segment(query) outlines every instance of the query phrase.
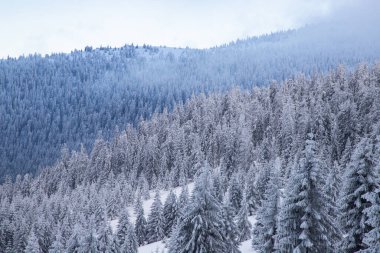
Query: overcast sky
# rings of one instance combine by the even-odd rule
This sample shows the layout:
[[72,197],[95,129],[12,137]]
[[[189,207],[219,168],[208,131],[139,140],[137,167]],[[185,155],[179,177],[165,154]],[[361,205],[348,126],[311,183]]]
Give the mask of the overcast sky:
[[204,48],[222,44],[238,39],[291,28],[295,28],[324,19],[337,13],[344,7],[354,4],[355,0],[206,0],[139,0],[135,1],[123,0],[0,0],[0,29],[1,33],[0,42],[0,59],[9,56],[14,57],[23,54],[37,53],[44,54],[54,52],[69,52],[74,49],[83,49],[87,44],[94,47],[105,46],[121,46],[127,43],[161,45],[184,47]]

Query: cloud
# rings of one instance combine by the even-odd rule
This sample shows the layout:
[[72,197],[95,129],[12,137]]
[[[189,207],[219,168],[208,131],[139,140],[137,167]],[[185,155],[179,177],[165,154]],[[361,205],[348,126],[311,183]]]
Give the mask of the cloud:
[[318,22],[332,17],[343,9],[365,2],[369,6],[376,1],[366,0],[362,1],[354,0],[281,0],[237,0],[233,1],[223,0],[196,0],[192,1],[178,0],[164,0],[160,1],[148,0],[132,1],[110,0],[76,1],[21,0],[17,1],[5,1],[0,4],[4,14],[0,18],[0,29],[5,34],[0,41],[0,57],[15,56],[37,52],[42,54],[54,52],[68,52],[76,48],[83,48],[87,45],[98,46],[103,45],[120,46],[126,43],[197,47],[201,48],[210,47],[229,42],[235,39],[299,27],[309,23]]

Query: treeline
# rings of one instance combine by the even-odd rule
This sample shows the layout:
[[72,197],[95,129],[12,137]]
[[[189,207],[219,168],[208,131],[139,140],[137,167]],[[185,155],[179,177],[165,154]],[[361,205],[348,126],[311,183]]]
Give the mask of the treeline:
[[311,26],[295,31],[282,32],[260,37],[243,40],[220,47],[205,50],[165,48],[146,46],[139,47],[128,45],[121,48],[105,48],[93,49],[89,46],[83,51],[75,51],[69,54],[55,54],[43,57],[38,55],[0,60],[0,178],[7,174],[13,178],[18,174],[33,173],[40,167],[51,166],[59,157],[59,152],[65,143],[69,149],[77,149],[82,142],[87,149],[92,149],[92,144],[100,132],[106,141],[112,137],[117,126],[122,127],[129,123],[135,125],[142,119],[148,119],[156,112],[162,112],[166,107],[170,112],[176,104],[185,102],[194,94],[225,91],[236,85],[246,89],[270,84],[272,80],[280,81],[293,77],[302,72],[308,77],[317,72],[325,72],[343,62],[349,69],[362,61],[371,64],[380,57],[379,28],[371,23],[361,27],[346,24],[332,28],[325,25]]
[[[139,205],[139,199],[147,197],[150,189],[167,189],[188,183],[198,177],[206,161],[213,170],[206,177],[209,183],[195,187],[201,198],[209,198],[212,194],[211,200],[187,201],[188,205],[206,203],[206,207],[186,207],[202,217],[202,210],[211,210],[205,214],[219,220],[219,216],[229,216],[213,229],[217,231],[219,240],[228,237],[227,243],[235,242],[221,247],[235,247],[239,239],[226,234],[219,226],[227,226],[223,221],[232,219],[241,212],[240,227],[248,227],[245,216],[257,213],[258,224],[254,229],[254,246],[263,252],[269,252],[262,247],[276,248],[282,252],[287,252],[297,249],[302,252],[329,252],[341,247],[350,253],[377,245],[378,214],[378,200],[380,89],[380,64],[370,68],[362,64],[354,72],[345,73],[343,66],[326,75],[315,75],[309,79],[303,76],[287,81],[281,85],[272,84],[269,88],[255,88],[249,92],[234,89],[225,94],[212,94],[193,97],[185,104],[175,106],[173,111],[154,114],[150,121],[141,121],[136,129],[130,125],[124,130],[119,130],[110,142],[99,136],[90,154],[83,146],[78,151],[63,149],[61,157],[54,166],[44,169],[37,176],[19,175],[13,184],[9,178],[0,188],[0,252],[22,252],[32,243],[43,252],[48,252],[57,242],[69,252],[77,252],[71,248],[85,247],[99,241],[102,233],[110,234],[107,224],[112,219],[127,220],[122,237],[132,233],[128,219],[124,218],[127,206]],[[172,247],[182,240],[188,238],[185,230],[191,228],[186,224],[194,213],[184,213],[178,216],[184,223],[172,221],[171,215],[164,215],[157,211],[158,219],[168,218],[172,222],[147,219],[156,230],[139,239],[139,245],[166,237],[183,238],[171,243]],[[156,224],[176,224],[175,235]],[[158,201],[152,208],[159,210],[163,207]],[[124,247],[124,239],[118,239],[118,247]],[[135,224],[144,223],[141,213]],[[236,234],[246,239],[250,236]],[[210,194],[210,188],[217,190]],[[336,217],[342,222],[337,224]],[[233,221],[228,226],[235,226]]]

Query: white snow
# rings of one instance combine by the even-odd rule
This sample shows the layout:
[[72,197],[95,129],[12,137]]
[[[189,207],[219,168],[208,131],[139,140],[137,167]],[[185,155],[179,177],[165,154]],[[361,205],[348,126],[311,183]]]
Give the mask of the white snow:
[[161,253],[165,253],[166,251],[165,244],[161,241],[157,241],[159,242],[156,242],[142,246],[138,248],[138,253],[157,253],[155,252]]
[[[168,251],[165,247],[165,242],[161,241],[156,242],[139,247],[138,252],[141,253],[165,253]],[[150,209],[152,204],[154,200],[155,190],[150,191],[150,199],[143,201],[143,206],[146,219],[150,213]],[[252,248],[252,243],[251,239],[246,241],[242,242],[240,249],[242,253],[256,253]],[[134,223],[136,218],[134,213],[133,206],[128,206],[128,210],[130,217],[131,222]],[[113,219],[109,223],[114,234],[116,232],[118,223],[118,219]],[[160,191],[160,196],[162,203],[164,203],[170,191],[165,191]],[[179,197],[183,187],[177,187],[173,189],[174,193]],[[248,218],[253,226],[256,222],[255,216],[249,216]],[[190,195],[194,187],[194,183],[187,184]]]
[[[150,209],[152,204],[154,200],[155,190],[151,190],[150,193],[150,199],[146,200],[143,201],[143,202],[144,215],[147,219],[149,215],[151,210]],[[136,216],[134,212],[134,207],[132,206],[127,207],[130,218],[130,220],[134,225],[136,218]],[[170,191],[162,190],[160,192],[160,198],[162,203],[164,204],[166,199],[169,194]],[[110,225],[113,232],[114,233],[116,232],[118,223],[118,219],[114,219],[114,220],[109,221],[109,225]],[[182,190],[182,187],[177,187],[172,189],[178,198]],[[187,185],[189,192],[190,195],[194,187],[194,183],[190,183]]]

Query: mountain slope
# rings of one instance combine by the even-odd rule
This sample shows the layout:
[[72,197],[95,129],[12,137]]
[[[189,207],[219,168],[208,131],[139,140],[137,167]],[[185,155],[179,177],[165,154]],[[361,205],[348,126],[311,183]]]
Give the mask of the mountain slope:
[[300,73],[307,75],[325,72],[343,63],[349,70],[361,62],[373,63],[380,58],[379,27],[372,19],[359,20],[342,21],[309,26],[293,31],[281,32],[259,37],[239,41],[224,46],[201,50],[144,46],[138,47],[132,45],[119,48],[105,48],[93,49],[89,46],[83,51],[75,51],[69,54],[55,54],[44,57],[36,55],[14,59],[0,59],[0,179],[5,175],[14,176],[19,173],[35,172],[37,168],[53,164],[59,156],[61,148],[66,144],[69,149],[78,149],[81,142],[90,150],[97,135],[106,139],[113,136],[118,126],[123,127],[128,124],[136,124],[142,118],[149,119],[154,112],[162,112],[166,107],[169,111],[178,103],[183,103],[194,94],[228,90],[235,86],[249,89],[255,86],[269,85],[273,80],[279,81],[294,77]]

